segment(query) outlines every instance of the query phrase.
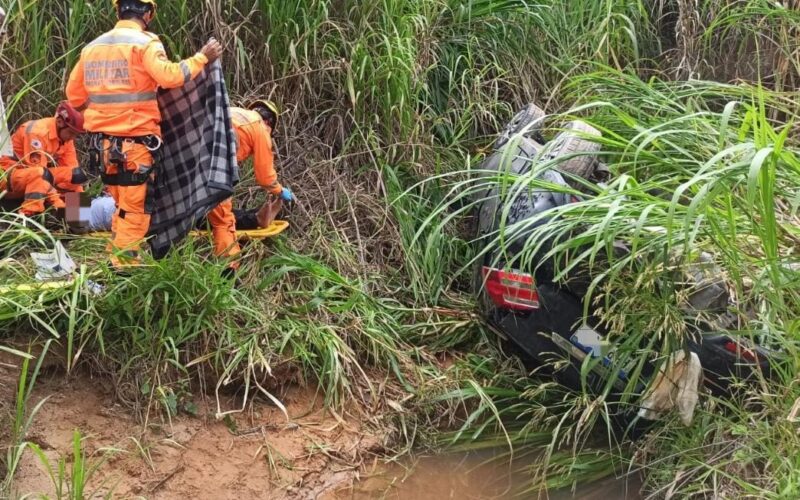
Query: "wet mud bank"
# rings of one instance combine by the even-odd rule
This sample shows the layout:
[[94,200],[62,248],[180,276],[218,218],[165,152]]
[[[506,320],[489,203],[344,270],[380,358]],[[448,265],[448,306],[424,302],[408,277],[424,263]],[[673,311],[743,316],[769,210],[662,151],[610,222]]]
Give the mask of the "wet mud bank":
[[[86,481],[87,497],[140,498],[217,498],[221,499],[268,498],[317,498],[354,484],[365,465],[374,463],[383,452],[385,436],[371,430],[350,414],[337,415],[325,410],[315,391],[295,386],[288,388],[283,399],[289,418],[276,406],[257,401],[244,411],[219,420],[215,418],[216,404],[210,400],[197,402],[197,416],[181,415],[170,419],[158,417],[143,424],[135,420],[129,411],[115,402],[112,392],[99,380],[83,375],[66,378],[61,374],[47,374],[39,378],[31,400],[34,406],[44,399],[44,403],[36,414],[27,440],[41,449],[55,472],[61,458],[69,471],[73,462],[73,439],[75,431],[80,432],[86,460],[85,471],[96,469]],[[56,488],[41,458],[28,448],[18,468],[12,496],[37,498],[42,495],[55,496]],[[14,367],[4,364],[0,370],[1,407],[4,416],[13,410],[16,373]],[[232,409],[242,402],[232,399],[222,402]]]
[[[323,407],[322,398],[315,390],[288,383],[280,398],[289,416],[269,401],[257,400],[241,411],[216,419],[217,410],[227,412],[241,407],[241,398],[234,393],[221,400],[219,409],[213,397],[195,396],[195,415],[183,414],[169,418],[155,409],[142,421],[118,402],[110,380],[83,373],[67,377],[60,365],[45,365],[30,397],[29,410],[44,401],[35,415],[26,440],[40,449],[57,481],[58,463],[62,460],[70,477],[75,435],[78,431],[85,457],[86,497],[169,499],[188,498],[240,499],[261,498],[290,499],[369,499],[373,498],[431,500],[446,498],[480,499],[489,498],[537,498],[539,492],[531,492],[531,459],[508,459],[505,451],[408,457],[389,462],[392,429],[353,414],[332,412]],[[18,467],[11,498],[56,497],[56,486],[43,460],[31,449],[26,450]],[[616,498],[638,500],[641,485],[637,478],[614,478],[547,495],[552,499]],[[13,413],[19,369],[18,359],[4,355],[0,361],[0,414],[5,418]],[[5,430],[0,437],[5,445],[10,437]],[[60,486],[74,488],[69,477]]]

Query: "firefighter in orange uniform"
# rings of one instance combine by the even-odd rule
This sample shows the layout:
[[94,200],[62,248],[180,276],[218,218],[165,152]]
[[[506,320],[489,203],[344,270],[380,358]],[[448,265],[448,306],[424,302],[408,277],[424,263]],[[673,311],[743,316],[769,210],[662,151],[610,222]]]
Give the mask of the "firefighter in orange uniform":
[[[279,113],[276,105],[270,101],[258,100],[249,105],[249,109],[231,107],[231,118],[237,141],[237,160],[239,165],[252,156],[256,183],[272,195],[280,196],[286,203],[295,199],[291,191],[279,184],[274,166],[274,159],[272,141],[272,131],[276,126]],[[233,257],[241,251],[236,239],[235,217],[232,208],[232,200],[230,197],[213,209],[208,216],[212,231],[215,255]],[[230,266],[234,269],[238,268],[238,263],[234,261]]]
[[212,38],[197,54],[178,63],[170,62],[158,37],[146,30],[156,14],[156,0],[112,0],[119,20],[113,29],[90,42],[82,51],[80,59],[72,71],[66,89],[67,97],[72,105],[84,110],[85,128],[92,136],[90,142],[90,162],[99,167],[102,179],[118,206],[112,221],[112,238],[109,249],[113,266],[121,266],[139,263],[139,248],[149,229],[156,166],[153,155],[161,146],[160,113],[157,101],[157,88],[178,88],[197,76],[205,66],[218,58],[222,51],[221,44]]
[[24,199],[19,211],[27,216],[45,212],[45,201],[56,208],[64,208],[64,204],[55,188],[54,172],[59,172],[60,178],[64,178],[60,172],[70,172],[70,181],[81,183],[87,181],[79,167],[73,140],[84,131],[82,114],[65,102],[58,106],[55,117],[45,118],[24,123],[12,136],[13,157],[5,156],[0,158],[0,168],[6,172],[0,183],[0,189],[5,190],[8,198],[19,198]]

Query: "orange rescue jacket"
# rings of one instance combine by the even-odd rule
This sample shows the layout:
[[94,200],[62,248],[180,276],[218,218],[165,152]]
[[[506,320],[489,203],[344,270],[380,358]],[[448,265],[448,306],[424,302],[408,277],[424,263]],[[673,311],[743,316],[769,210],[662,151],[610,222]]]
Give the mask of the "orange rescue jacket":
[[118,21],[114,29],[93,40],[82,50],[80,59],[72,71],[66,89],[67,98],[72,106],[81,109],[86,108],[84,115],[86,131],[124,137],[137,137],[149,135],[161,135],[160,127],[161,115],[158,107],[156,90],[159,86],[166,89],[180,87],[200,73],[208,61],[204,55],[199,53],[178,63],[169,61],[162,44],[157,35],[144,31],[136,21]]
[[47,166],[75,168],[79,165],[73,140],[62,144],[58,136],[55,117],[50,117],[37,120],[32,120],[25,123],[16,130],[12,136],[12,147],[15,158],[3,157],[1,164],[5,170],[14,165],[49,167]]
[[257,112],[241,108],[233,107],[231,111],[231,117],[237,140],[237,160],[240,164],[248,158],[253,156],[253,166],[257,184],[273,194],[280,194],[282,187],[277,178],[277,174],[274,167],[274,161],[270,128]]

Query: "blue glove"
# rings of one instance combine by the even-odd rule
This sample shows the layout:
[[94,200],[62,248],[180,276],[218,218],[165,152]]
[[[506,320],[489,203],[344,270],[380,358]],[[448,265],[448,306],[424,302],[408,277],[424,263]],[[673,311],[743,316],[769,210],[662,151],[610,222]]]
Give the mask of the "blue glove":
[[288,188],[284,187],[283,186],[280,196],[283,201],[288,202],[295,201],[295,197],[292,192]]

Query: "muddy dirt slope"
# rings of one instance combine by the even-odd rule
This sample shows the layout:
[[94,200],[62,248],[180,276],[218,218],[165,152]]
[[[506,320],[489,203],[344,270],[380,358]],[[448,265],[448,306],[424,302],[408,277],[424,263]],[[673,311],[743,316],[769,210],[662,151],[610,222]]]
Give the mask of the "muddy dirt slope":
[[[278,408],[265,402],[258,403],[224,421],[215,420],[216,404],[212,401],[198,401],[198,416],[181,416],[171,419],[152,418],[146,425],[136,422],[128,411],[115,403],[110,391],[104,389],[101,381],[83,375],[66,379],[63,373],[49,373],[37,383],[31,407],[43,398],[48,399],[36,416],[28,439],[39,446],[54,467],[62,457],[71,468],[73,432],[77,429],[82,434],[88,465],[101,464],[88,482],[87,490],[99,498],[110,493],[115,498],[183,499],[190,498],[236,499],[263,498],[332,498],[335,491],[353,484],[363,466],[374,463],[384,444],[352,415],[335,415],[325,410],[313,391],[297,387],[288,387],[282,400],[291,416],[288,420]],[[15,497],[37,498],[44,494],[53,497],[55,488],[40,459],[27,450],[17,475]],[[13,407],[14,386],[17,376],[15,366],[7,364],[0,365],[0,409],[5,417]],[[242,402],[232,398],[222,403],[233,409]]]

